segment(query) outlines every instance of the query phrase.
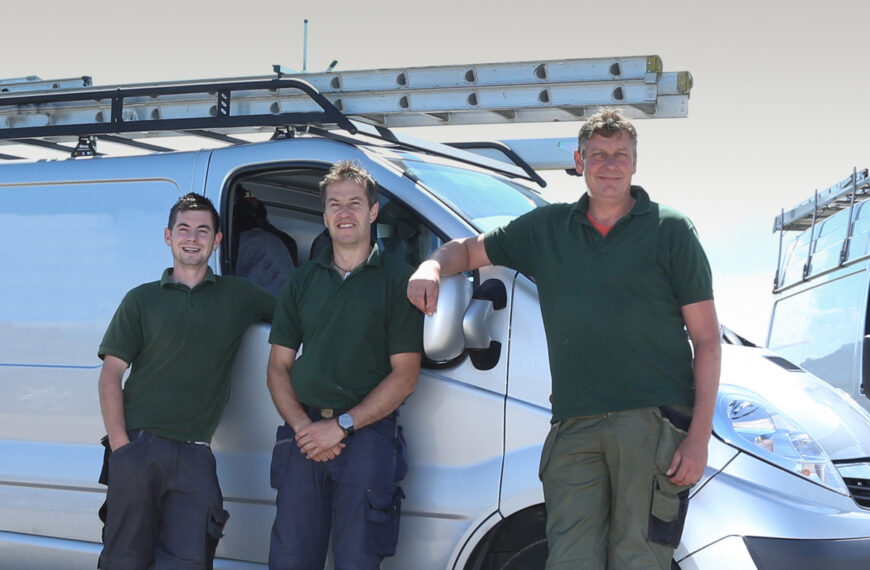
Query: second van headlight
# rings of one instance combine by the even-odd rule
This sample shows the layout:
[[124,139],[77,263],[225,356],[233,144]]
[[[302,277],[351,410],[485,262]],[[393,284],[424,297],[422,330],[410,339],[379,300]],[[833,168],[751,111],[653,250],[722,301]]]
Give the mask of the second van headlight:
[[848,490],[828,455],[815,440],[791,418],[754,392],[733,385],[720,385],[714,420],[714,431],[724,441],[765,461],[847,496]]

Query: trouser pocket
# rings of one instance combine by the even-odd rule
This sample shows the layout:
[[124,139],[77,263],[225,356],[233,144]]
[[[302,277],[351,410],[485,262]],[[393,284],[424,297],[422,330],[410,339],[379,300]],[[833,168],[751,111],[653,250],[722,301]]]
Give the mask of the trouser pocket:
[[397,426],[396,431],[396,451],[397,455],[396,460],[396,470],[395,479],[397,483],[402,481],[406,476],[409,468],[407,453],[407,445],[403,433],[402,426]]
[[391,556],[395,554],[399,531],[399,526],[401,507],[401,502],[405,495],[400,487],[397,485],[393,487],[381,489],[368,489],[366,496],[366,543],[367,554],[377,556]]
[[[679,487],[669,483],[663,485],[657,476],[653,482],[653,488],[648,531],[648,541],[673,548],[678,547],[683,530],[689,502],[689,488]],[[679,489],[683,490],[672,492]]]
[[290,458],[291,446],[295,445],[294,432],[287,424],[277,427],[276,436],[276,443],[273,449],[272,458],[270,468],[270,481],[271,487],[277,490],[281,487],[286,479],[286,474]]
[[538,472],[539,476],[539,480],[543,480],[543,474],[551,456],[553,447],[556,440],[561,422],[557,422],[552,424],[544,443],[542,449]]
[[656,465],[658,472],[653,478],[653,485],[649,519],[648,538],[650,542],[676,548],[680,542],[688,507],[690,487],[679,486],[672,483],[666,473],[670,466],[676,450],[685,438],[691,422],[691,415],[673,407],[661,407],[657,411],[661,418],[661,429],[656,451]]
[[229,518],[229,512],[223,509],[214,507],[209,510],[206,525],[206,538],[205,565],[208,570],[212,570],[217,546],[219,541],[223,536],[223,530]]

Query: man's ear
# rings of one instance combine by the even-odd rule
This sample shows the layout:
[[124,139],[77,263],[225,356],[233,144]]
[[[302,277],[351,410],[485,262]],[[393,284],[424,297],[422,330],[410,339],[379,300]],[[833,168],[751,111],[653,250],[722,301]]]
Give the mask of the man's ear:
[[379,211],[379,203],[376,201],[371,207],[370,209],[369,218],[370,223],[374,223],[378,215]]
[[575,150],[574,153],[575,169],[578,175],[582,176],[584,167],[583,164],[583,160],[579,151],[580,150]]
[[222,232],[218,232],[215,236],[215,240],[212,251],[213,252],[217,249],[220,244],[222,240],[223,236]]
[[164,238],[167,245],[171,246],[171,232],[169,228],[165,228],[164,231]]

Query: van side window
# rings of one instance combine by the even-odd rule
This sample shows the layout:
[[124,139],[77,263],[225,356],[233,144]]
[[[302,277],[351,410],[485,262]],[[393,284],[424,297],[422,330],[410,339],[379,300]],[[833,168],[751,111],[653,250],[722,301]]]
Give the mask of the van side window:
[[865,289],[866,271],[860,271],[847,276],[829,281],[780,300],[775,304],[768,347],[786,358],[848,392],[853,393],[855,371],[855,351],[861,349],[857,342],[864,328],[863,302],[867,294]]

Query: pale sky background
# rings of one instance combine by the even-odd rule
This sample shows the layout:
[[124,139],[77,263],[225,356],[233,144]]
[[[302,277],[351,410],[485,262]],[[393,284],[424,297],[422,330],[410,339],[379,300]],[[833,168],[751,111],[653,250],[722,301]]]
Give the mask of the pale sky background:
[[[303,19],[309,19],[308,71],[322,71],[335,58],[339,70],[659,54],[667,71],[690,71],[695,79],[687,119],[639,121],[639,163],[635,180],[649,191],[653,199],[680,209],[694,220],[713,267],[718,310],[723,323],[757,342],[765,342],[778,240],[770,231],[775,214],[870,163],[870,137],[862,130],[870,125],[868,44],[862,37],[870,17],[870,3],[838,0],[818,2],[773,0],[582,2],[503,2],[386,0],[314,2],[259,0],[236,2],[189,0],[133,2],[125,0],[43,0],[4,8],[0,78],[36,75],[48,79],[91,75],[96,85],[271,74],[272,63],[302,69]],[[437,140],[574,136],[579,124],[561,123],[552,125],[458,130],[439,128],[417,129],[414,134]],[[583,189],[582,179],[553,174],[546,193],[551,199],[574,200]]]

